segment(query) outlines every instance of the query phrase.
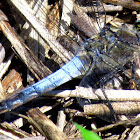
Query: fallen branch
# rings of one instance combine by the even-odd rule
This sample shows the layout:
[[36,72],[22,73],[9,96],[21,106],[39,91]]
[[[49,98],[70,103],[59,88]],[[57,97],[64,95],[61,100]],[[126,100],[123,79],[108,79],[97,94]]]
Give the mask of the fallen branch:
[[5,57],[5,49],[0,42],[0,65],[2,63]]
[[[116,115],[124,114],[127,115],[135,115],[139,113],[140,111],[140,102],[115,102],[111,103],[111,105]],[[88,115],[106,116],[110,116],[111,112],[111,110],[107,104],[91,104],[89,105],[84,105],[84,113]]]
[[139,122],[140,122],[140,117],[130,120],[121,121],[114,124],[108,125],[104,127],[99,128],[95,130],[92,130],[97,133],[99,132],[102,132],[116,127],[120,125],[134,125]]
[[[80,87],[76,87],[76,90],[60,90],[50,91],[44,94],[44,96],[53,96],[66,98],[67,97],[78,97],[87,99],[100,100],[106,100],[103,93],[101,89],[95,89],[97,90],[90,88]],[[104,91],[106,95],[110,101],[140,101],[140,91],[136,90],[115,90],[109,89],[111,90],[104,89]]]
[[126,8],[131,9],[138,11],[140,11],[140,3],[137,3],[132,0],[104,0],[104,2],[109,3],[116,5],[120,5]]
[[48,119],[46,115],[42,113],[39,109],[36,108],[31,110],[28,113],[28,114],[30,117],[31,123],[38,129],[41,134],[42,132],[44,136],[50,140],[66,140],[68,139],[64,133],[60,131],[58,127],[49,119]]
[[130,133],[127,140],[138,140],[140,137],[140,126],[135,126],[131,132]]
[[17,139],[25,137],[31,137],[32,135],[18,128],[13,125],[6,122],[2,123],[0,125],[0,133],[7,136],[12,138],[13,139]]
[[[107,5],[104,4],[104,9],[100,8],[99,9],[100,12],[104,12],[104,10],[107,12],[122,11],[123,9],[123,7],[121,6]],[[92,7],[89,6],[87,7],[79,7],[83,10],[82,11],[87,12],[90,13],[88,12],[93,12],[93,7],[91,6]]]
[[14,51],[4,62],[0,64],[0,80],[4,74],[5,74],[9,67],[14,56]]

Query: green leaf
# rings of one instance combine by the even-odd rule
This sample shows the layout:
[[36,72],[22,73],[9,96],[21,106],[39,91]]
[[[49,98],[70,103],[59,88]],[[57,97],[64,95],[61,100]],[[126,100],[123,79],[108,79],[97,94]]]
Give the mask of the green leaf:
[[80,131],[82,136],[83,140],[101,140],[101,138],[95,133],[84,128],[76,123],[74,123],[79,131]]

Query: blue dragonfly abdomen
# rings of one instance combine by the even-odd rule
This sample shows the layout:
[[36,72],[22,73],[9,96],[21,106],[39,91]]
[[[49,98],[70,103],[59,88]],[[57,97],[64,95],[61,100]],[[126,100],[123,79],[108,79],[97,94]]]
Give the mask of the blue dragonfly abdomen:
[[56,88],[57,87],[75,78],[85,75],[85,74],[88,70],[90,66],[91,62],[91,60],[89,56],[87,55],[85,56],[75,56],[74,58],[61,68],[52,74],[43,79],[29,87],[21,91],[13,96],[12,96],[6,100],[2,101],[0,105],[0,113],[5,113],[3,112],[9,111],[31,100],[45,93],[46,92]]

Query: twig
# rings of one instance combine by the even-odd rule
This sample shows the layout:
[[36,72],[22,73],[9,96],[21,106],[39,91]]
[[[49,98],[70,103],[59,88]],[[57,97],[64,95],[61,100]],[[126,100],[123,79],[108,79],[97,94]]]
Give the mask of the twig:
[[[19,118],[13,121],[12,124],[13,124],[17,127],[19,128],[23,126],[23,122],[25,124],[24,120],[23,121],[23,117],[25,119],[28,119],[28,117],[21,115],[23,114],[18,114],[14,112],[11,111],[9,112],[20,117],[22,118]],[[58,103],[60,102],[57,103],[52,106],[44,106],[40,108],[39,108],[42,113],[44,113],[52,109],[61,103]],[[19,123],[20,123],[20,124],[19,125]]]
[[[46,57],[49,58],[51,58],[47,55],[46,51],[47,53],[50,49],[51,48],[45,46],[48,46],[47,42],[39,35],[37,31],[33,28],[29,22],[25,22],[21,29],[20,36],[24,39],[25,39],[28,46],[39,59],[43,62],[44,62]],[[46,6],[47,0],[43,0],[42,2],[40,1],[32,1],[29,5],[33,11],[33,13],[38,19],[42,21],[42,24],[46,25],[47,19],[46,21],[47,13],[46,9],[47,10],[45,6]],[[16,19],[16,20],[18,24],[18,19]]]
[[44,134],[43,135],[47,138],[51,140],[67,140],[67,138],[64,133],[60,131],[56,125],[49,119],[48,119],[46,115],[42,113],[39,109],[35,108],[36,109],[33,109],[28,112],[28,114],[30,117],[35,123],[32,124],[36,127],[39,127],[40,128],[39,131],[41,130]]
[[1,80],[0,81],[0,100],[3,100],[5,95],[4,92]]
[[[53,96],[66,98],[67,97],[79,97],[88,99],[99,100],[105,100],[105,98],[103,94],[101,89],[93,90],[95,89],[90,88],[80,87],[76,87],[76,90],[60,90],[50,91],[46,93],[44,93],[44,96]],[[104,93],[105,92],[107,96],[110,101],[140,101],[140,91],[136,90],[115,90],[109,89],[111,90],[104,89]]]
[[[20,138],[33,136],[31,135],[26,132],[22,130],[17,128],[11,124],[10,124],[6,122],[3,123],[1,123],[0,126],[0,133],[4,133],[3,134],[11,137],[12,138],[17,139],[17,137]],[[5,131],[6,129],[6,133]]]
[[[68,1],[64,0],[62,3],[62,13],[61,20],[67,22],[68,26],[70,25],[71,21],[69,14],[69,13],[73,11],[73,1],[71,0],[66,0]],[[62,34],[65,33],[65,29],[62,25],[60,26]]]
[[60,130],[60,131],[64,132],[63,131],[65,124],[66,120],[66,116],[63,109],[62,108],[59,112],[58,110],[57,122],[57,126]]
[[140,11],[140,4],[137,3],[132,0],[104,0],[104,2],[109,3],[116,5],[120,5],[126,8],[131,9],[138,11]]
[[[133,115],[138,114],[140,111],[140,102],[114,102],[112,103],[111,104],[111,105],[115,113],[115,114],[119,115],[117,114]],[[84,105],[84,110],[85,114],[90,115],[95,115],[106,116],[110,116],[111,110],[110,112],[110,108],[107,105],[103,104],[92,104],[90,105]]]
[[[118,11],[122,11],[123,9],[123,7],[121,6],[107,5],[104,4],[104,8],[106,12],[111,12]],[[87,6],[89,7],[80,7],[83,11],[88,12],[93,12],[93,9],[91,5],[91,7]],[[100,13],[101,12],[104,12],[102,8],[99,8]]]
[[106,130],[111,129],[120,125],[133,125],[137,123],[138,122],[140,122],[140,117],[130,120],[121,121],[114,124],[108,125],[104,127],[99,128],[95,130],[93,131],[97,133],[99,132],[106,131]]
[[140,139],[140,126],[135,126],[131,132],[130,133],[127,139],[128,140],[136,140]]
[[2,63],[5,57],[5,49],[0,42],[0,65]]
[[0,80],[4,74],[5,74],[9,67],[14,56],[14,53],[13,53],[7,58],[8,59],[4,61],[6,62],[1,63],[0,66]]
[[104,5],[105,11],[108,12],[121,11],[123,10],[123,7],[121,6],[108,5]]

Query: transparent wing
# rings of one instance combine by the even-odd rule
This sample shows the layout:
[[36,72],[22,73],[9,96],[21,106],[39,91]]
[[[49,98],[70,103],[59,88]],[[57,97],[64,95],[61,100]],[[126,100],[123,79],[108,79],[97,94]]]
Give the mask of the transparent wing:
[[87,24],[86,27],[87,29],[88,26],[94,29],[95,31],[96,32],[92,34],[98,33],[100,32],[100,28],[101,30],[105,25],[105,20],[106,22],[105,16],[106,18],[105,14],[106,16],[105,12],[102,2],[99,0],[89,0],[85,1],[77,0],[75,2],[77,8],[74,8],[75,12],[76,12],[78,17],[79,17],[83,20],[84,20],[86,16],[87,18],[87,22],[84,23]]
[[[104,8],[101,1],[99,0],[75,0],[74,2],[71,0],[64,0],[60,2],[58,2],[45,6],[46,4],[44,3],[40,0],[34,0],[31,2],[35,4],[31,7],[34,8],[37,4],[39,8],[37,9],[41,11],[41,15],[43,18],[44,19],[40,22],[43,22],[52,33],[53,35],[58,36],[55,34],[59,34],[66,35],[68,38],[68,34],[72,39],[72,33],[68,33],[72,26],[74,34],[77,29],[79,31],[78,34],[84,36],[91,37],[96,34],[100,32],[100,29],[104,27],[105,23],[105,13]],[[82,32],[83,33],[79,33],[80,32]]]
[[[28,47],[32,46],[34,47],[30,48],[42,61],[46,63],[46,57],[53,60],[61,66],[66,62],[70,60],[72,55],[68,55],[72,53],[75,54],[80,46],[78,42],[94,36],[95,34],[99,33],[102,28],[105,24],[105,12],[102,4],[100,0],[94,1],[89,1],[91,0],[85,1],[80,1],[64,0],[63,2],[57,1],[54,3],[50,3],[51,1],[47,2],[47,0],[30,0],[32,1],[28,1],[28,4],[31,8],[33,12],[31,13],[44,25],[44,29],[46,27],[49,31],[58,41],[68,52],[65,51],[65,53],[59,53],[62,51],[59,49],[63,47],[56,47],[58,43],[57,42],[53,42],[51,41],[55,39],[50,39],[49,35],[46,33],[41,32],[40,34],[45,34],[45,37],[48,37],[47,43],[39,36],[38,31],[33,31],[29,34],[29,29],[31,29],[27,26],[23,31],[25,31],[22,36],[26,36],[26,40]],[[51,50],[54,54],[58,53],[56,54],[64,61],[62,62],[58,62],[58,57],[50,55]],[[67,60],[63,59],[60,57],[64,55],[65,55]],[[40,28],[37,23],[37,25],[35,29]],[[49,39],[50,41],[49,45],[47,45],[48,41]],[[35,49],[35,44],[37,47],[37,49]],[[26,11],[26,6],[25,9]],[[51,47],[54,46],[53,48]],[[36,50],[37,52],[34,51]]]

